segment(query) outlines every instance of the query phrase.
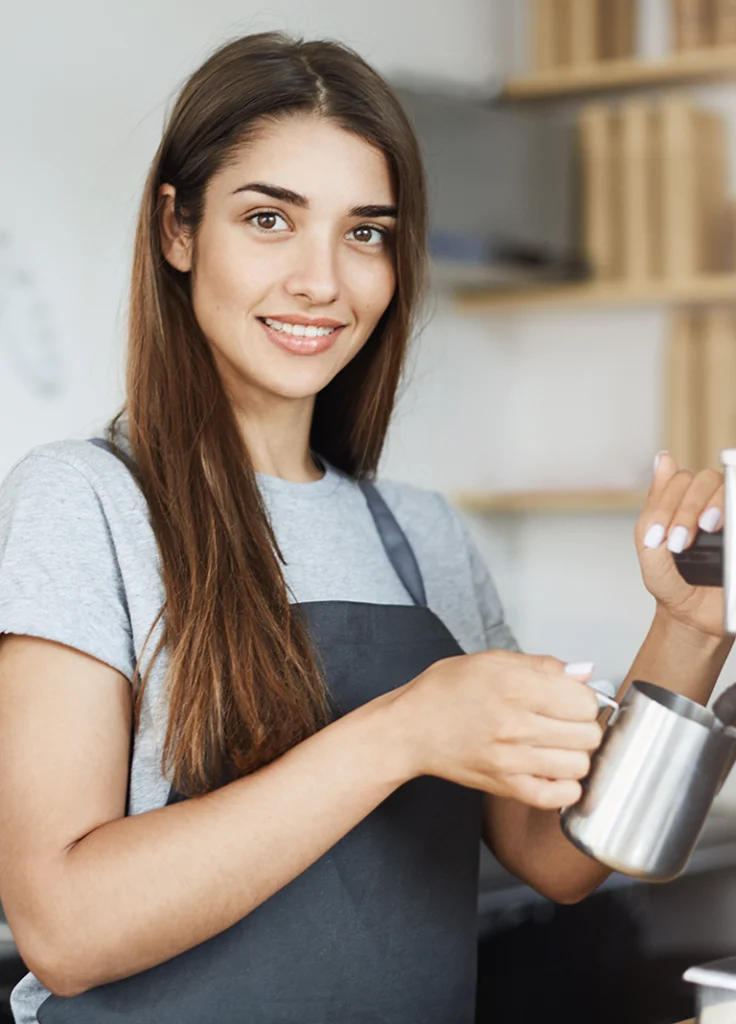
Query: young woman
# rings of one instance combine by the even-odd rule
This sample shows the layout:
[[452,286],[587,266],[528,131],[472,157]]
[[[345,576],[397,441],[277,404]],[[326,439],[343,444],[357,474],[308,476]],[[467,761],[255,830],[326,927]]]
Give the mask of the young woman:
[[[481,833],[503,864],[554,900],[576,901],[602,881],[606,873],[561,836],[556,808],[575,801],[601,734],[588,666],[521,654],[505,624],[497,594],[460,520],[440,496],[403,485],[370,482],[376,472],[422,282],[426,210],[422,168],[413,133],[389,88],[358,56],[339,45],[267,34],[240,39],[222,48],[187,82],[174,108],[145,186],[133,261],[127,404],[104,440],[57,442],[32,451],[9,475],[0,498],[0,897],[29,973],[12,994],[15,1019],[23,1024],[168,1024],[359,1024],[468,1024],[473,1020],[478,846]],[[726,654],[718,594],[685,586],[663,541],[723,508],[719,473],[687,474],[663,454],[636,538],[646,584],[657,599],[655,620],[631,671],[706,701]]]

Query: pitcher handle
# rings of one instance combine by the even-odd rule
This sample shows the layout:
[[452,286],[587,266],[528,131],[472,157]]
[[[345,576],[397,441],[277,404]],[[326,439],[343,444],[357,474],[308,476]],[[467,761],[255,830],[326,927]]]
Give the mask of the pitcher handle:
[[606,691],[613,686],[606,680],[592,680],[585,684],[595,693],[599,705],[599,709],[602,710],[607,707],[612,709],[613,712],[608,720],[607,725],[612,725],[620,712],[620,704]]

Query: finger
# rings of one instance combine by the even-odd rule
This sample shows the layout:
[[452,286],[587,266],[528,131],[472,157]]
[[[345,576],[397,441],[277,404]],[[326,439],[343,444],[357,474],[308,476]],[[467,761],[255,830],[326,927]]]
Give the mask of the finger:
[[561,672],[556,676],[541,677],[538,673],[529,672],[514,680],[514,690],[509,696],[510,702],[522,710],[569,723],[580,722],[595,722],[599,713],[598,699],[590,688]]
[[698,518],[698,527],[702,530],[708,533],[713,533],[720,529],[723,525],[725,512],[725,488],[722,483],[712,497],[707,503],[705,509]]
[[590,755],[584,750],[564,750],[526,746],[518,744],[510,744],[496,748],[493,759],[493,769],[510,775],[525,774],[553,780],[580,780],[588,775],[590,768]]
[[695,475],[687,470],[681,470],[670,477],[663,488],[650,495],[635,528],[635,538],[637,549],[654,549],[661,546],[672,524],[672,518],[693,481]]
[[706,523],[716,522],[716,527],[722,521],[724,496],[723,479],[722,474],[715,470],[709,469],[697,474],[674,513],[667,537],[667,548],[674,553],[678,553],[686,549],[695,538],[701,517],[706,516]]
[[527,654],[522,656],[524,667],[548,677],[557,678],[562,674],[584,681],[590,680],[596,665],[593,661],[564,662],[554,656]]
[[603,739],[604,731],[598,721],[578,722],[561,721],[551,717],[535,714],[530,714],[520,719],[518,742],[537,747],[590,752],[599,748]]
[[669,482],[676,474],[679,470],[679,466],[673,456],[667,451],[661,451],[655,457],[654,462],[652,479],[648,493],[646,503],[655,502],[659,494],[663,492]]
[[513,798],[525,804],[544,810],[553,810],[575,805],[582,796],[582,788],[579,782],[571,780],[549,780],[526,775],[519,775],[508,779],[508,795]]

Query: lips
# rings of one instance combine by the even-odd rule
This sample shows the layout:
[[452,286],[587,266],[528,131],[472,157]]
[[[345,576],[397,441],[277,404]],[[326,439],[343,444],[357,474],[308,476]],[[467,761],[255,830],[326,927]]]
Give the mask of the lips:
[[[326,327],[335,327],[330,334],[316,337],[299,336],[274,329],[265,323],[263,319],[258,319],[268,338],[279,348],[291,354],[306,356],[320,354],[330,349],[344,330],[344,326],[334,321],[309,320],[305,318],[290,317],[286,322],[305,326]],[[269,319],[278,320],[277,316]]]

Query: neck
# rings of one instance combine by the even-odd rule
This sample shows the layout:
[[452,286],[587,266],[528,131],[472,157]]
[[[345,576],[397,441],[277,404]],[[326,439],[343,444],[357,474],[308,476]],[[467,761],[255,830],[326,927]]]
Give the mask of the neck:
[[317,465],[310,451],[309,441],[314,403],[314,397],[299,400],[283,399],[274,399],[270,395],[268,402],[249,402],[247,409],[236,406],[235,413],[239,429],[248,449],[255,471],[264,474],[295,482],[311,482],[320,479],[324,473]]

